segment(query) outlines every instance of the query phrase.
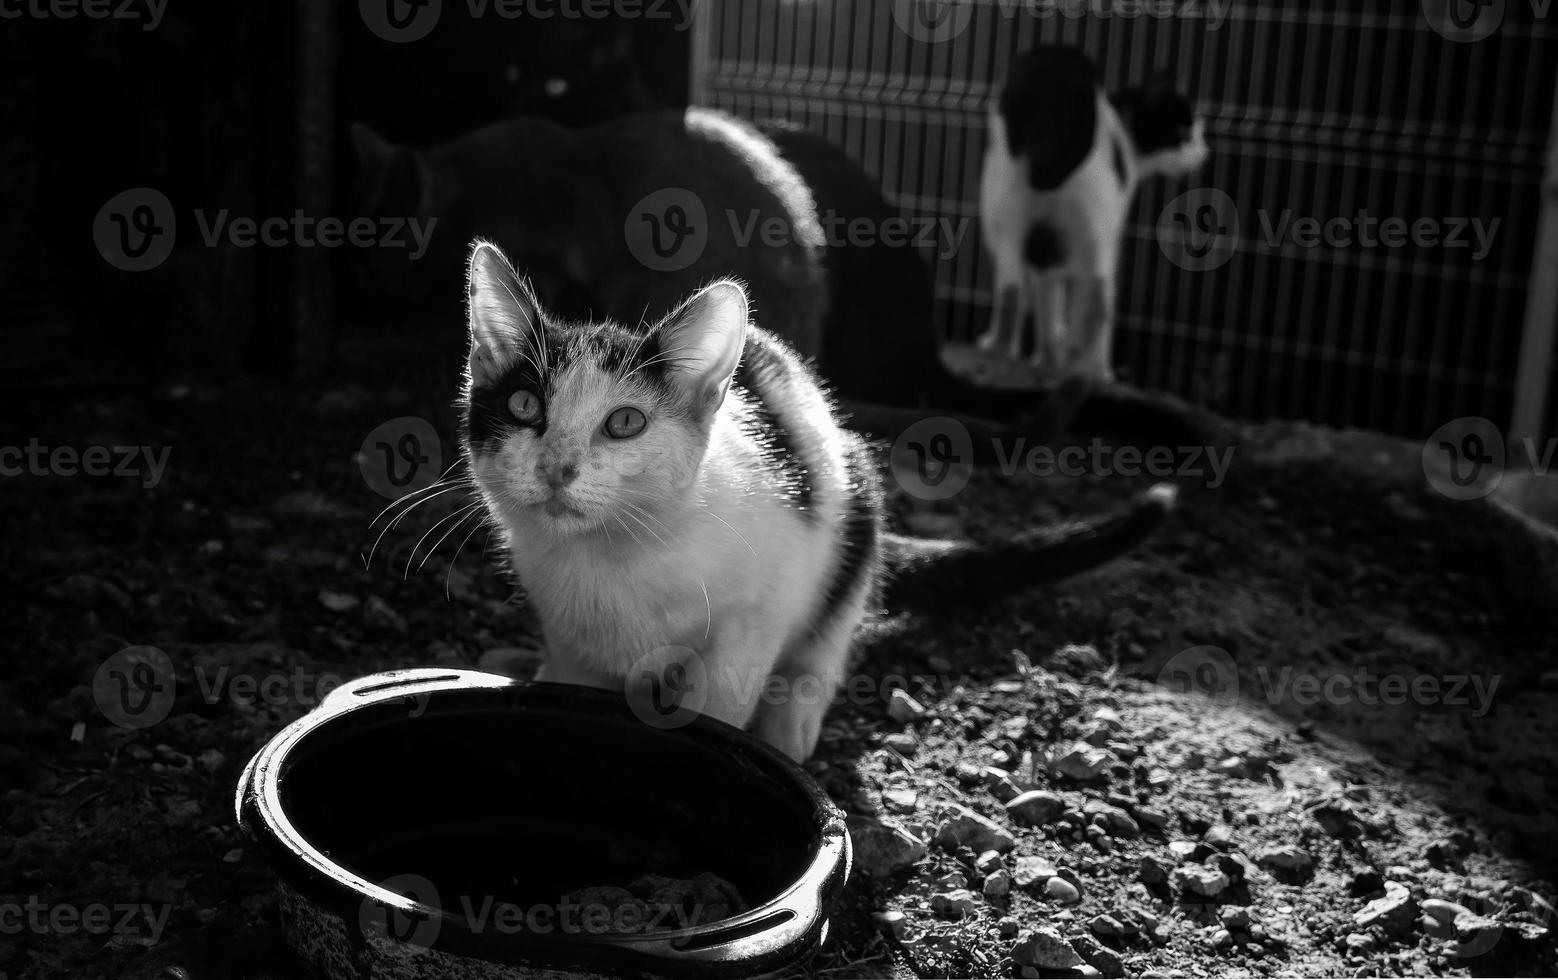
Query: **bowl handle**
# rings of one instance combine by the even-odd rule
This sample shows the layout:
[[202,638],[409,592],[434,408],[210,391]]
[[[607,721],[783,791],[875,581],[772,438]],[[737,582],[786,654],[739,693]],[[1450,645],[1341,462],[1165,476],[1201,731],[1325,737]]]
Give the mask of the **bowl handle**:
[[466,687],[505,687],[515,682],[508,676],[462,669],[410,668],[375,673],[352,679],[331,690],[320,703],[321,710],[337,711],[346,709],[368,698],[378,699],[427,693],[453,686]]

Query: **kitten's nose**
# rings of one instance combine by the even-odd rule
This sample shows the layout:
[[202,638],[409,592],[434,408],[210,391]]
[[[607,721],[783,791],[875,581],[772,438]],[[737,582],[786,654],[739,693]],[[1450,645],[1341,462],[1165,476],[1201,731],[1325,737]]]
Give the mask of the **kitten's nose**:
[[562,461],[555,459],[541,461],[538,467],[542,476],[551,488],[558,489],[574,481],[578,474],[578,464],[576,459]]

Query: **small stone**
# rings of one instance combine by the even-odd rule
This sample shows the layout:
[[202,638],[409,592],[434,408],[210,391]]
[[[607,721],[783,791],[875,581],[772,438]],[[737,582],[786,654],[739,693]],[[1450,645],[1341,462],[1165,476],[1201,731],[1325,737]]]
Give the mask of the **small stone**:
[[1092,722],[1113,732],[1120,732],[1124,727],[1123,722],[1116,710],[1107,706],[1102,706],[1095,711],[1092,716]]
[[1418,914],[1417,904],[1412,898],[1405,885],[1388,880],[1385,884],[1385,895],[1372,901],[1353,915],[1354,926],[1363,929],[1379,926],[1391,934],[1403,932],[1413,924]]
[[1078,934],[1070,939],[1072,946],[1079,956],[1102,977],[1114,980],[1125,976],[1124,962],[1118,954],[1104,946],[1091,936],[1086,934]]
[[906,757],[912,757],[918,752],[919,742],[913,735],[901,732],[889,734],[883,737],[882,744],[889,748]]
[[905,788],[893,788],[882,791],[882,798],[884,807],[891,812],[902,813],[914,812],[917,804],[918,794],[913,789]]
[[1169,818],[1167,814],[1160,810],[1141,806],[1132,807],[1138,823],[1144,824],[1154,829],[1160,830],[1167,826]]
[[975,862],[975,868],[981,874],[987,875],[1004,868],[1004,860],[999,852],[995,850],[986,850],[978,855]]
[[961,846],[967,846],[977,854],[990,849],[1005,853],[1012,849],[1016,842],[1012,834],[991,820],[965,807],[955,805],[949,809],[947,817],[936,830],[936,842],[948,850]]
[[1258,863],[1290,881],[1307,878],[1313,871],[1315,864],[1314,858],[1306,851],[1293,845],[1279,845],[1260,852],[1256,859]]
[[1021,794],[1007,802],[1005,806],[1007,813],[1016,823],[1034,826],[1042,826],[1052,822],[1066,809],[1066,802],[1056,794],[1041,790],[1033,790]]
[[846,822],[854,852],[855,866],[866,874],[875,877],[886,877],[925,858],[929,850],[923,841],[902,827],[857,815],[848,817]]
[[1019,857],[1016,862],[1014,877],[1015,884],[1020,888],[1026,889],[1034,887],[1041,887],[1058,874],[1058,870],[1052,862],[1034,857]]
[[1200,845],[1194,842],[1181,840],[1170,841],[1168,847],[1170,854],[1178,861],[1182,863],[1194,859]]
[[1250,917],[1248,908],[1240,906],[1224,906],[1219,911],[1219,917],[1222,924],[1226,929],[1237,931],[1244,930],[1250,925]]
[[1103,829],[1113,837],[1128,840],[1135,839],[1141,835],[1139,823],[1123,810],[1114,806],[1105,806],[1095,817],[1095,821],[1101,819]]
[[1011,949],[1010,956],[1015,964],[1053,970],[1072,969],[1083,962],[1071,944],[1055,929],[1046,926],[1023,933]]
[[887,713],[893,721],[903,724],[907,724],[920,720],[926,713],[925,707],[905,691],[901,688],[892,690],[887,707]]
[[1345,938],[1344,943],[1349,954],[1356,956],[1368,956],[1373,954],[1377,947],[1373,937],[1362,933],[1350,933]]
[[1173,867],[1170,863],[1154,856],[1146,855],[1139,860],[1139,878],[1145,884],[1155,886],[1165,884],[1168,880]]
[[1464,906],[1444,899],[1430,898],[1422,901],[1420,907],[1422,912],[1433,919],[1448,926],[1453,926],[1458,915],[1471,912]]
[[1202,865],[1181,865],[1172,871],[1172,880],[1175,886],[1183,892],[1209,898],[1217,896],[1230,886],[1231,882],[1230,878],[1220,870]]
[[1000,919],[996,924],[996,930],[998,935],[1004,938],[1009,938],[1014,937],[1020,932],[1020,923],[1014,918],[1007,916]]
[[1006,804],[1021,795],[1022,791],[1007,773],[992,766],[990,771],[1000,773],[999,777],[987,779],[987,786],[992,796],[999,802]]
[[983,894],[987,900],[997,900],[1006,897],[1010,892],[1012,885],[1011,874],[1004,869],[999,869],[986,876],[982,888]]
[[973,912],[979,907],[976,897],[966,889],[957,889],[952,891],[931,895],[931,910],[939,915],[951,918],[961,918]]
[[1221,948],[1225,948],[1232,945],[1233,941],[1231,933],[1226,929],[1218,929],[1211,935],[1211,942],[1214,947]]
[[1466,870],[1458,848],[1449,840],[1441,839],[1431,842],[1425,849],[1424,855],[1431,867],[1440,870],[1462,873]]
[[326,590],[321,590],[318,594],[318,600],[323,607],[332,612],[346,612],[356,608],[360,604],[360,600],[353,595]]
[[1052,900],[1060,904],[1074,904],[1082,900],[1078,887],[1060,876],[1048,879],[1044,887],[1045,895]]
[[1100,914],[1089,920],[1088,926],[1094,935],[1101,937],[1113,937],[1122,935],[1126,931],[1123,923],[1112,915]]
[[1228,825],[1219,823],[1212,826],[1203,834],[1203,841],[1210,846],[1219,850],[1227,850],[1232,844],[1232,830]]
[[872,918],[884,932],[890,934],[896,939],[902,940],[905,934],[908,923],[908,917],[902,911],[890,910],[873,914]]
[[1080,782],[1092,781],[1102,776],[1114,761],[1114,757],[1108,752],[1084,742],[1079,741],[1072,746],[1070,750],[1056,759],[1053,765],[1056,771],[1062,775]]

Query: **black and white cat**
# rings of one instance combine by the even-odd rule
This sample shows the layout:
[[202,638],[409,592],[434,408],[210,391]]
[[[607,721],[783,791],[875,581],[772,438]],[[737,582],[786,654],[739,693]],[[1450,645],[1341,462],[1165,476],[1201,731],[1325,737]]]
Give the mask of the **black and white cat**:
[[1142,180],[1157,175],[1185,175],[1202,166],[1208,154],[1203,123],[1168,75],[1155,76],[1144,86],[1110,98],[1100,86],[1095,66],[1081,51],[1042,45],[1016,61],[989,112],[989,135],[980,188],[981,234],[994,264],[995,306],[991,324],[978,346],[1022,358],[1029,322],[1032,326],[1030,362],[1052,376],[1076,374],[1111,381],[1116,277],[1124,224],[1134,193]]
[[[785,341],[752,323],[746,290],[732,279],[714,281],[655,322],[568,322],[546,311],[496,247],[479,241],[469,257],[467,300],[470,339],[460,435],[472,482],[491,521],[502,531],[513,569],[539,616],[547,648],[543,679],[623,691],[634,667],[652,658],[657,670],[681,669],[701,677],[698,711],[754,732],[795,759],[808,757],[844,671],[853,632],[882,592],[884,563],[898,562],[900,598],[943,601],[960,591],[986,597],[1090,567],[1131,547],[1154,529],[1174,504],[1173,487],[1154,486],[1114,518],[1061,528],[1043,528],[987,548],[886,536],[877,466],[861,436],[843,428],[816,375]],[[775,698],[770,677],[783,681]]]

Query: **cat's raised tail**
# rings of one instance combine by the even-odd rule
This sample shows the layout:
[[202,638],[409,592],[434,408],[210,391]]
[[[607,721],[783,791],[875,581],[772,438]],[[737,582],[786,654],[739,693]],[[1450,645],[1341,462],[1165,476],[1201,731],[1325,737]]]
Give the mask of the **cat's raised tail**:
[[1122,555],[1151,535],[1177,505],[1178,488],[1161,482],[1136,495],[1122,510],[1077,521],[1032,529],[1002,541],[983,544],[916,538],[893,534],[883,535],[884,557],[888,572],[882,601],[890,608],[909,607],[932,613],[937,607],[977,603],[999,598],[1030,586],[1084,572]]

